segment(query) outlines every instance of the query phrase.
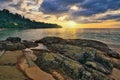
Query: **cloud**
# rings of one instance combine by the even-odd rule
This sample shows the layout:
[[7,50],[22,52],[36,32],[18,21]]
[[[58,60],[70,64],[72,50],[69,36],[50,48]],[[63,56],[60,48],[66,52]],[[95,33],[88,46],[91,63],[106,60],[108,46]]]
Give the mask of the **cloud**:
[[10,4],[9,6],[17,9],[18,10],[29,13],[33,11],[35,11],[33,12],[39,11],[40,3],[41,5],[42,0],[17,0],[19,1],[15,4]]
[[83,3],[79,3],[79,7],[82,7],[83,9],[84,10],[79,10],[75,12],[73,12],[73,15],[80,16],[91,16],[96,14],[103,13],[109,10],[115,10],[120,9],[120,0],[85,0]]
[[[107,12],[119,10],[120,8],[120,0],[44,0],[41,5],[39,9],[41,11],[45,14],[58,15],[62,16],[67,14],[69,16],[65,19],[68,20],[73,20],[79,23],[79,22],[82,23],[99,23],[105,20],[113,19],[115,20],[119,20],[119,16],[120,14],[106,14]],[[100,16],[97,16],[98,15]],[[102,15],[104,16],[101,16]]]
[[[72,12],[73,16],[89,16],[100,13],[103,13],[109,10],[115,10],[120,9],[120,0],[44,0],[40,8],[40,10],[44,12],[45,13],[49,13],[53,14],[62,13],[69,12],[71,6],[74,5],[78,6],[79,8],[79,10],[75,11]],[[81,9],[82,7],[82,11]]]
[[1,10],[8,7],[8,5],[14,0],[0,0],[0,10]]
[[44,0],[42,4],[41,3],[40,11],[41,11],[48,14],[55,14],[68,12],[70,9],[71,5],[73,5],[77,3],[84,1],[82,0]]
[[111,20],[115,19],[116,20],[120,20],[120,14],[110,14],[112,15],[107,15],[103,17],[96,19],[99,20]]
[[0,2],[7,2],[5,1],[10,2],[13,0],[0,0]]

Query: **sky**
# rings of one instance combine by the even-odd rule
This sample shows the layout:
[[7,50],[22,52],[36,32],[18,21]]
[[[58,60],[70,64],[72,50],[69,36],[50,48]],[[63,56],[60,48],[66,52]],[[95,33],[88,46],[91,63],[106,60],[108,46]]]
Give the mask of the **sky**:
[[21,15],[27,17],[25,18],[30,18],[31,20],[35,20],[39,22],[54,23],[58,24],[64,27],[75,28],[120,28],[120,0],[0,0],[0,9],[7,9],[13,13],[17,13]]

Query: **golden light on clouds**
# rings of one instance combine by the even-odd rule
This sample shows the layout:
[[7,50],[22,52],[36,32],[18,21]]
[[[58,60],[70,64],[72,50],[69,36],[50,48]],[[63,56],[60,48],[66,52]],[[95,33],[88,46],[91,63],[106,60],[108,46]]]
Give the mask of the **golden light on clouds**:
[[70,6],[72,7],[69,9],[73,10],[77,10],[75,11],[79,10],[79,7],[75,6]]
[[[108,20],[110,21],[105,21],[101,23],[94,23],[82,24],[78,24],[76,25],[80,27],[78,28],[119,28],[120,24],[120,23],[112,20]],[[119,25],[116,25],[117,24]]]
[[67,25],[70,27],[76,27],[77,23],[73,21],[68,21]]

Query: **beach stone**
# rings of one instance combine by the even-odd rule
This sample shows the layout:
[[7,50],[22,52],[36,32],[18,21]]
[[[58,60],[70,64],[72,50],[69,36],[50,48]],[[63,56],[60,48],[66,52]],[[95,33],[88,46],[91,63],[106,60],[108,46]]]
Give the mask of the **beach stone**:
[[10,42],[6,44],[6,50],[11,51],[17,50],[17,46]]
[[17,50],[21,50],[26,48],[24,44],[22,43],[16,43],[14,44],[17,48]]
[[17,37],[9,37],[5,40],[8,41],[15,43],[21,42],[21,38]]
[[6,46],[6,44],[2,43],[0,43],[0,50],[4,50]]
[[10,42],[8,41],[0,41],[0,50],[5,50],[6,48],[6,44]]
[[12,51],[25,49],[26,47],[25,48],[24,44],[20,43],[14,43],[7,41],[3,41],[1,42],[0,43],[0,49],[3,50],[7,50]]
[[37,47],[38,45],[38,44],[32,41],[23,40],[22,43],[24,44],[26,48]]
[[59,43],[62,44],[66,44],[66,40],[59,37],[46,37],[40,40],[36,40],[35,42],[37,43],[50,44],[55,44]]

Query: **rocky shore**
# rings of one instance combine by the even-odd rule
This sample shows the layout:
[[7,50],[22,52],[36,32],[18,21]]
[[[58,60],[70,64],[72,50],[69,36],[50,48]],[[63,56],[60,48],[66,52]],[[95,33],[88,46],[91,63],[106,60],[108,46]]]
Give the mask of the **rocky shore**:
[[47,50],[41,49],[31,49],[33,50],[33,54],[37,56],[37,58],[34,62],[39,68],[46,72],[50,74],[57,80],[119,80],[112,76],[111,75],[111,74],[116,75],[112,73],[114,69],[120,69],[120,56],[119,52],[110,49],[108,45],[102,42],[92,40],[80,39],[64,39],[57,37],[46,37],[42,39],[34,41],[32,41],[22,40],[21,38],[17,37],[10,37],[3,41],[0,41],[0,50],[13,51],[18,50],[22,50],[27,48],[36,47],[40,44],[42,44],[47,47]]

